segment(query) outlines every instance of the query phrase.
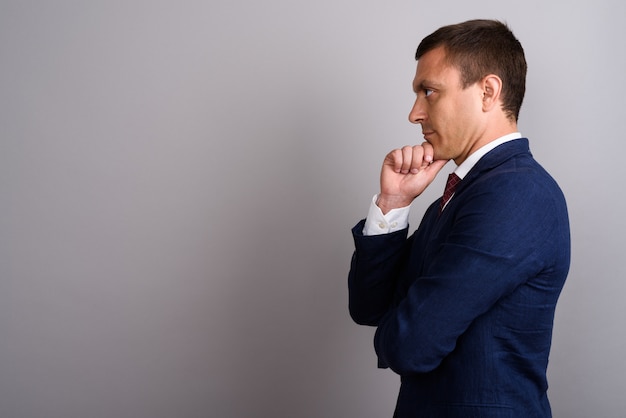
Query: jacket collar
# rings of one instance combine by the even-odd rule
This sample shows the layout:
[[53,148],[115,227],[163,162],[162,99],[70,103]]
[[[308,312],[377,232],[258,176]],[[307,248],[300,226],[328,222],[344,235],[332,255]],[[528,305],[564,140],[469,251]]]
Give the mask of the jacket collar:
[[457,190],[458,193],[475,179],[485,172],[490,170],[500,165],[506,161],[522,154],[526,154],[532,156],[529,146],[529,142],[527,138],[518,139],[506,142],[498,146],[483,156],[470,170],[461,182]]

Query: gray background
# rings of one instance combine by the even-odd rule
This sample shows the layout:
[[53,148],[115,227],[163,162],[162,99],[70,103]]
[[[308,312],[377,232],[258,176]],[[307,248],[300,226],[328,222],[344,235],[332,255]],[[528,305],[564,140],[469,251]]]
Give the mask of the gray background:
[[[558,307],[549,373],[555,418],[625,417],[626,403],[624,268],[625,202],[610,192],[621,189],[615,176],[623,175],[626,53],[625,2],[604,0],[570,2],[303,0],[233,1],[0,1],[0,414],[3,418],[316,417],[390,417],[399,382],[392,372],[378,370],[372,345],[373,329],[352,324],[347,313],[346,277],[352,245],[349,228],[365,215],[371,196],[376,192],[380,164],[388,149],[421,141],[419,129],[406,122],[413,99],[414,50],[420,39],[441,25],[479,17],[506,19],[522,42],[529,62],[528,90],[519,127],[530,140],[535,155],[560,183],[569,201],[573,239],[573,267]],[[442,175],[413,207],[413,227],[427,204],[442,193]]]

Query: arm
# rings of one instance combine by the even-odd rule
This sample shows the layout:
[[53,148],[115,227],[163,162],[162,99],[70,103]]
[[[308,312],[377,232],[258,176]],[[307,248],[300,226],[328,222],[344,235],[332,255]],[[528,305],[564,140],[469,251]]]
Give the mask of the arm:
[[381,318],[388,310],[393,300],[396,288],[396,279],[400,266],[408,248],[406,237],[408,229],[401,230],[394,233],[371,236],[366,236],[362,233],[364,221],[360,221],[352,230],[356,249],[352,257],[348,281],[350,315],[357,324],[376,326]]
[[[350,313],[355,322],[366,325],[377,325],[381,317],[388,311],[396,291],[396,283],[399,270],[409,246],[406,240],[408,227],[396,232],[374,236],[364,236],[363,231],[364,222],[362,221],[352,230],[356,249],[352,259],[349,277],[349,303]],[[428,186],[447,161],[433,161],[433,150],[429,143],[425,143],[421,145],[393,150],[385,158],[381,172],[381,191],[378,196],[377,204],[386,215],[394,209],[406,207]]]

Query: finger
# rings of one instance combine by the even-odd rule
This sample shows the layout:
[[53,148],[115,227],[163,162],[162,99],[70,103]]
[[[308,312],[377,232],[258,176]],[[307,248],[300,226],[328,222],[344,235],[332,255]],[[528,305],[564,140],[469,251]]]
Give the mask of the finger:
[[423,160],[424,150],[419,144],[415,146],[411,147],[412,152],[412,156],[411,167],[410,172],[414,174],[418,173],[425,165]]
[[412,162],[414,157],[413,154],[413,148],[410,146],[404,146],[401,150],[402,154],[402,158],[401,171],[399,171],[403,174],[405,174],[409,173],[412,168]]
[[385,164],[391,166],[392,170],[396,173],[400,173],[402,166],[402,151],[399,149],[395,149],[388,153],[385,159]]
[[429,164],[433,162],[434,160],[434,149],[432,145],[432,144],[425,142],[421,144],[421,145],[424,151],[424,158],[423,156],[424,161],[428,163]]

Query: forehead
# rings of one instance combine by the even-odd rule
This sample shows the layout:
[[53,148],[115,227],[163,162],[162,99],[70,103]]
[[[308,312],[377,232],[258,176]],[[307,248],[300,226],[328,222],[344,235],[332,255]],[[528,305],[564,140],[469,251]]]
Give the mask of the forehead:
[[415,88],[427,84],[431,84],[431,88],[435,85],[446,86],[451,86],[460,85],[460,73],[458,69],[447,62],[445,49],[442,47],[438,47],[424,54],[419,60],[417,64],[417,68],[413,84]]

